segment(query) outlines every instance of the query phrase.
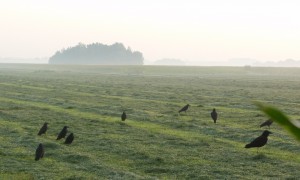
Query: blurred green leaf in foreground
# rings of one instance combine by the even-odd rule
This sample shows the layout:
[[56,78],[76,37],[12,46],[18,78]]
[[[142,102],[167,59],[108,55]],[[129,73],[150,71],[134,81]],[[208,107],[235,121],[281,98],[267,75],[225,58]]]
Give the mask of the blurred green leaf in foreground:
[[300,140],[300,128],[295,125],[287,116],[278,109],[274,107],[257,102],[255,102],[255,105],[258,106],[259,109],[269,116],[272,120],[276,122],[281,126],[283,127],[296,137],[299,142]]

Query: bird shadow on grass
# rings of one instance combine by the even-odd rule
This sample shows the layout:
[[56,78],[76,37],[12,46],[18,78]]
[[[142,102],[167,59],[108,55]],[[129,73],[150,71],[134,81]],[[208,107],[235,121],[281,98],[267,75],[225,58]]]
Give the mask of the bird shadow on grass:
[[172,117],[176,117],[177,115],[178,120],[185,120],[185,118],[190,117],[192,117],[188,114],[186,113],[183,113],[175,115]]
[[123,127],[129,127],[129,126],[126,122],[120,121],[116,122],[116,123]]
[[42,144],[46,147],[45,148],[53,150],[56,149],[60,149],[61,145],[57,143],[47,142],[46,142]]
[[256,155],[250,159],[255,160],[261,161],[259,160],[265,160],[270,159],[264,154],[258,154]]

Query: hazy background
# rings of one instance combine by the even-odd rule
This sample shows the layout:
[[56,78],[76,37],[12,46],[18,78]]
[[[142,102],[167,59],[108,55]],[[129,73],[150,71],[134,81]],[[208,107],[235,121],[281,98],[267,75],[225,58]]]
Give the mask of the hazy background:
[[0,62],[47,63],[47,58],[53,55],[57,50],[78,44],[80,42],[87,44],[97,42],[108,44],[119,42],[143,53],[146,64],[151,64],[158,60],[167,59],[174,59],[182,61],[187,65],[242,65],[246,64],[284,61],[289,58],[300,61],[300,10],[300,1],[294,0],[253,0],[249,1],[233,0],[202,0],[190,0],[180,1],[168,0],[160,1],[156,0],[146,1],[131,0],[123,1],[119,0],[101,1],[94,0],[74,1],[68,0],[60,1],[56,0],[48,1],[28,0],[24,1],[10,0],[0,0]]

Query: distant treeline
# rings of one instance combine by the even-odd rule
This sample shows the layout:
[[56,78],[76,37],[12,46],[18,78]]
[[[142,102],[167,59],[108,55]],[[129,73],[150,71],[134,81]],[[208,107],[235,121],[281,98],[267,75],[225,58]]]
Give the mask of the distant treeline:
[[106,45],[99,43],[95,43],[87,45],[80,43],[78,45],[57,51],[53,56],[49,58],[49,64],[91,64],[114,65],[143,65],[144,58],[142,53],[138,51],[132,51],[128,46],[127,50],[122,43],[117,43],[110,45]]

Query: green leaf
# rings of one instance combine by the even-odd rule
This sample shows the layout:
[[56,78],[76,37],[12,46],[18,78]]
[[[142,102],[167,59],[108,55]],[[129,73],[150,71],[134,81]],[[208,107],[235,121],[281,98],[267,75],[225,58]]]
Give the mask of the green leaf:
[[262,104],[263,103],[255,102],[256,106],[258,106],[258,108],[272,119],[272,120],[276,122],[288,131],[297,138],[298,141],[300,141],[300,128],[299,128],[293,124],[289,118],[286,115],[276,108],[271,106]]

